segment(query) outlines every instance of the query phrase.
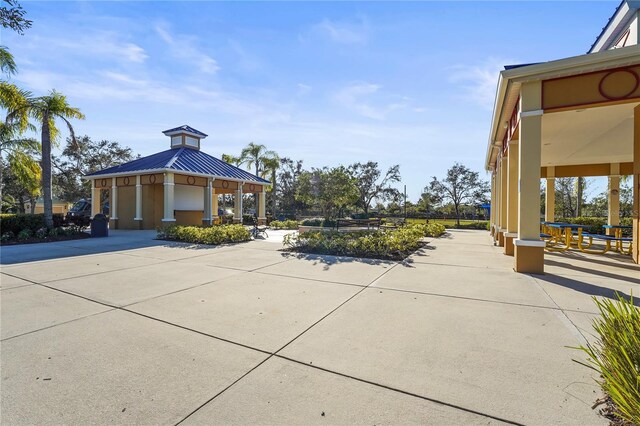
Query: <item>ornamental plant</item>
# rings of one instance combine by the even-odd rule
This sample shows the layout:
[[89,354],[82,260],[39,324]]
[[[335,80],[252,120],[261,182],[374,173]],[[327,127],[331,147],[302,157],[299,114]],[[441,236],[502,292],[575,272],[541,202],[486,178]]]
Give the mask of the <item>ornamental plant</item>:
[[190,226],[172,225],[158,229],[157,239],[161,239],[198,244],[218,245],[220,244],[247,241],[251,239],[251,235],[248,229],[239,224],[232,224],[230,225],[221,225],[205,227],[201,226]]

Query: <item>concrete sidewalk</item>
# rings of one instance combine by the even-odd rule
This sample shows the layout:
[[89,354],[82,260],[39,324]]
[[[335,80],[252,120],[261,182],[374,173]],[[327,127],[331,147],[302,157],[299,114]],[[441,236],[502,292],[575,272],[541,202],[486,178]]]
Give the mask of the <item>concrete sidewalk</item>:
[[281,253],[277,232],[267,240],[220,247],[193,246],[152,240],[152,234],[124,233],[105,239],[2,248],[1,280],[2,424],[178,424],[496,424],[607,424],[589,408],[600,393],[589,371],[571,360],[583,356],[570,348],[589,339],[589,323],[596,311],[590,295],[611,297],[615,291],[640,293],[640,269],[619,259],[590,258],[572,254],[548,256],[549,275],[539,276],[516,275],[511,269],[513,259],[502,254],[484,231],[453,231],[445,238],[437,239],[403,263]]

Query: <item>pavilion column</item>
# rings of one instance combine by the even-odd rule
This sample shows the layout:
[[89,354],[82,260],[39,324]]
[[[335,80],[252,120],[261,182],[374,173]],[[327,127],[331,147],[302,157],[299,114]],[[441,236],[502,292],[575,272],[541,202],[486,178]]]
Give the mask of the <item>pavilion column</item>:
[[518,155],[518,140],[511,140],[508,147],[509,153],[507,160],[508,164],[507,168],[508,172],[507,187],[507,231],[505,234],[505,255],[514,256],[514,248],[513,241],[517,238],[518,220],[518,164],[519,160]]
[[495,212],[496,210],[496,177],[495,170],[491,170],[491,191],[490,214],[490,230],[491,234],[495,242],[496,232]]
[[[619,195],[620,187],[619,164],[611,164],[610,169],[610,175],[608,178],[608,225],[620,225],[620,199]],[[606,234],[612,235],[614,234],[613,230],[608,229]]]
[[117,179],[114,177],[112,180],[110,208],[109,215],[110,213],[110,222],[112,222],[113,229],[117,229],[118,213],[118,194]]
[[544,252],[545,242],[540,239],[540,180],[542,129],[542,119],[543,113],[541,101],[541,81],[528,83],[523,83],[521,90],[520,127],[519,166],[518,221],[518,239],[514,240],[515,271],[523,273],[544,273]]
[[555,222],[555,167],[547,167],[546,189],[545,196],[545,222]]
[[266,193],[263,186],[263,188],[259,195],[258,221],[259,226],[260,225],[266,225]]
[[234,201],[234,220],[233,218],[234,223],[242,223],[243,215],[243,193],[242,189],[243,183],[238,183],[238,188],[236,191]]
[[101,189],[96,187],[95,182],[96,184],[95,180],[96,179],[92,180],[91,203],[91,217],[93,218],[96,214],[100,213],[101,193]]
[[500,233],[501,225],[501,214],[502,192],[501,185],[502,187],[502,176],[501,157],[498,157],[496,161],[496,184],[495,182],[496,189],[495,224],[496,222],[495,236],[494,238],[498,245],[499,246],[503,246],[503,240],[501,241],[502,234]]
[[632,227],[633,225],[632,236],[633,240],[632,253],[633,260],[637,263],[640,263],[640,105],[634,108],[634,132],[633,155],[633,210]]
[[203,215],[202,221],[204,225],[211,225],[212,223],[212,184],[211,179],[207,179],[207,185],[203,187],[204,202]]
[[138,226],[141,230],[143,221],[142,212],[142,191],[141,176],[136,174],[135,200],[135,214],[134,221],[138,222]]
[[507,197],[508,183],[508,157],[504,154],[500,161],[500,208],[498,213],[500,217],[499,223],[500,227],[498,237],[498,243],[501,248],[505,245],[505,235],[507,232],[507,209],[508,201]]
[[164,210],[164,216],[161,222],[175,222],[174,213],[174,191],[175,187],[174,182],[174,174],[167,171],[164,175],[164,184],[163,182],[164,192],[163,202]]

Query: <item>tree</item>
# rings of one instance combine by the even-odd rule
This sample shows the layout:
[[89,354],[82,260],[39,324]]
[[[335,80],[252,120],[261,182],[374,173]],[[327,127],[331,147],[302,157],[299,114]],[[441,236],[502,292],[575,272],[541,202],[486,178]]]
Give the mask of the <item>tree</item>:
[[436,197],[439,202],[446,200],[450,201],[453,205],[457,225],[460,226],[460,211],[461,207],[464,203],[475,204],[486,200],[486,195],[489,190],[488,182],[480,180],[478,172],[473,172],[465,166],[459,163],[455,163],[447,172],[446,177],[440,181],[434,176],[429,185],[429,191]]
[[271,192],[272,214],[275,219],[276,213],[277,201],[276,197],[276,193],[277,188],[276,183],[277,171],[280,166],[280,158],[276,154],[271,158],[265,158],[263,161],[264,169],[263,174],[263,178],[268,176],[271,183]]
[[[52,145],[57,141],[60,132],[56,125],[56,119],[60,119],[66,124],[70,134],[71,139],[75,141],[75,133],[73,128],[69,119],[85,119],[84,115],[80,111],[80,110],[69,105],[65,96],[60,93],[53,90],[49,95],[36,98],[30,101],[25,107],[28,114],[38,122],[41,128],[41,142],[42,158],[41,162],[42,174],[42,193],[44,204],[44,215],[45,225],[48,229],[53,227],[52,194],[52,160],[51,153]],[[20,111],[13,111],[17,114]]]
[[24,31],[32,26],[32,21],[25,18],[26,11],[22,7],[17,0],[2,0],[6,5],[0,6],[0,24],[3,28],[7,28],[11,29],[19,34],[24,34]]
[[561,218],[575,217],[577,213],[577,201],[575,197],[576,178],[570,177],[563,178],[555,178],[555,216]]
[[391,187],[391,183],[400,181],[399,165],[395,165],[389,168],[384,176],[380,179],[382,172],[379,168],[377,162],[370,161],[366,163],[355,163],[348,167],[348,171],[354,179],[359,193],[359,197],[357,205],[362,208],[367,216],[371,204],[374,199],[377,199],[385,201],[390,199],[397,190]]
[[[274,151],[268,150],[265,145],[251,142],[241,151],[240,155],[236,160],[238,165],[245,165],[249,168],[255,168],[255,176],[260,176],[265,169],[265,160],[268,161],[273,160],[278,158],[278,155]],[[256,193],[254,199],[256,207],[258,202]]]
[[17,180],[23,183],[30,193],[36,193],[38,188],[33,188],[32,182],[37,181],[41,176],[40,164],[33,158],[33,154],[40,150],[40,145],[34,138],[23,138],[19,123],[15,122],[0,123],[0,200],[3,196],[3,182],[2,178],[4,171],[4,157],[6,154],[8,167],[12,170]]
[[75,138],[67,138],[65,147],[60,157],[53,157],[52,164],[55,170],[53,174],[55,195],[64,200],[70,202],[82,198],[90,198],[90,182],[79,179],[83,175],[131,161],[139,157],[134,155],[131,148],[122,146],[116,141],[103,140],[96,142],[87,135]]
[[305,207],[304,203],[296,199],[296,194],[299,183],[299,178],[303,171],[303,160],[294,161],[289,158],[281,158],[279,172],[277,175],[277,179],[279,183],[278,195],[280,208],[281,212],[291,215],[292,214],[295,216],[297,212]]
[[359,193],[353,177],[349,173],[345,167],[340,166],[333,168],[313,169],[310,172],[306,171],[301,173],[298,180],[298,187],[296,195],[296,199],[306,204],[319,207],[326,219],[338,216],[340,212],[347,207],[355,204],[358,200]]

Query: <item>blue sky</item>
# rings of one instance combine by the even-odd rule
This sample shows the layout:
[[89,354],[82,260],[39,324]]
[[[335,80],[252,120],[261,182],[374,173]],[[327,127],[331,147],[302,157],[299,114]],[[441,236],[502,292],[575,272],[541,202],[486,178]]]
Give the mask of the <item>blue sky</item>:
[[116,140],[144,156],[168,148],[168,140],[160,131],[186,123],[210,135],[203,142],[203,150],[213,155],[236,154],[249,142],[263,143],[286,158],[303,159],[307,168],[372,160],[386,167],[398,163],[411,200],[416,199],[432,176],[441,176],[456,161],[482,172],[498,70],[505,64],[546,61],[586,53],[619,2],[318,2],[93,2],[22,1],[34,26],[23,37],[3,30],[1,41],[15,55],[20,70],[14,81],[38,95],[55,88],[68,96],[70,103],[83,111],[88,119],[74,123],[76,132],[97,139]]

